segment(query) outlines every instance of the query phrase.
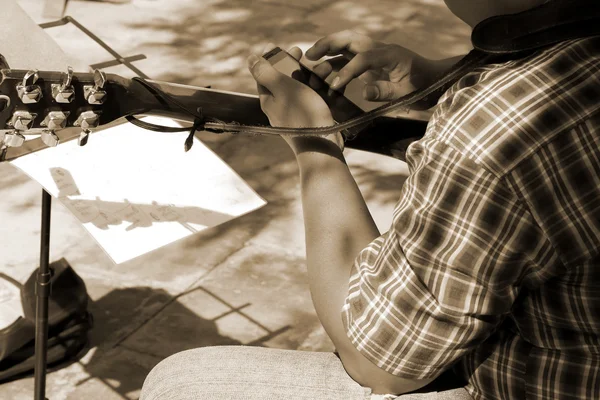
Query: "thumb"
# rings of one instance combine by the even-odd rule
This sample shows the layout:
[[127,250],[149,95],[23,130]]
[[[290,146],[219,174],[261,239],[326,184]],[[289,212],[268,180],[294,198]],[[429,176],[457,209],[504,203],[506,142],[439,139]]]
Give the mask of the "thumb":
[[248,57],[247,61],[248,69],[258,84],[263,86],[269,90],[272,94],[277,88],[278,84],[281,80],[282,74],[278,71],[265,59],[252,54]]
[[379,81],[375,81],[365,86],[363,90],[363,96],[366,100],[375,101],[381,101],[394,100],[412,91],[401,82]]

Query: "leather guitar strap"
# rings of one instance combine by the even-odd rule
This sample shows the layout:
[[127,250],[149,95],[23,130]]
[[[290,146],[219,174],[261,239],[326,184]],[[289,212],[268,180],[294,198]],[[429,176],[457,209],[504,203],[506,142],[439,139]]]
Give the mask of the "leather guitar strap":
[[548,2],[530,10],[516,14],[492,17],[483,21],[473,29],[471,40],[475,49],[488,54],[517,54],[553,45],[559,42],[580,38],[600,35],[600,0],[552,0]]

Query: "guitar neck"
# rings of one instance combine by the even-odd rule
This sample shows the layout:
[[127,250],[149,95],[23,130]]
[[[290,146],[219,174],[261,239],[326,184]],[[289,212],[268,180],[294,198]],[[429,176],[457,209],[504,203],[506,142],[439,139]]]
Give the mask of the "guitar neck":
[[[268,119],[261,109],[258,96],[254,95],[172,83],[148,80],[148,82],[179,102],[188,110],[226,122],[236,122],[249,125],[269,125]],[[161,103],[155,98],[149,106],[148,113],[192,122],[194,117],[173,105]]]
[[[194,117],[187,110],[228,123],[269,126],[269,121],[260,106],[259,96],[157,81],[148,81],[155,87],[167,94],[181,104],[185,110],[158,96],[141,83],[115,75],[109,75],[106,87],[106,96],[109,100],[103,103],[89,105],[82,95],[82,85],[94,85],[91,74],[78,74],[72,82],[77,85],[75,101],[66,103],[54,103],[50,85],[61,80],[61,73],[45,72],[40,79],[41,89],[45,94],[39,103],[27,104],[22,105],[34,113],[31,118],[36,118],[31,127],[32,131],[22,131],[26,135],[39,133],[45,128],[40,123],[47,111],[61,109],[68,117],[65,125],[70,129],[57,129],[55,133],[61,143],[77,138],[82,129],[75,123],[84,111],[91,113],[98,112],[99,125],[106,127],[118,122],[122,117],[130,115],[158,115],[184,121],[193,122]],[[387,117],[379,117],[363,129],[355,139],[346,142],[346,147],[358,149],[403,159],[405,150],[409,143],[423,136],[427,123],[426,121]],[[3,121],[4,129],[11,128],[7,124],[20,101],[15,87],[26,71],[12,70],[2,70],[2,93],[8,93],[14,101],[0,113],[0,122]],[[25,141],[20,147],[4,147],[0,156],[0,162],[13,160],[21,156],[44,149],[46,145],[41,137]]]
[[[147,81],[174,98],[187,108],[196,112],[202,111],[204,115],[224,121],[250,125],[269,125],[268,119],[261,109],[258,96],[254,95],[155,81]],[[356,138],[346,142],[346,147],[392,156],[403,160],[406,148],[411,142],[420,138],[424,135],[428,121],[391,117],[379,117],[362,130]],[[173,109],[157,102],[148,113],[157,115],[192,121],[192,117],[178,109]]]

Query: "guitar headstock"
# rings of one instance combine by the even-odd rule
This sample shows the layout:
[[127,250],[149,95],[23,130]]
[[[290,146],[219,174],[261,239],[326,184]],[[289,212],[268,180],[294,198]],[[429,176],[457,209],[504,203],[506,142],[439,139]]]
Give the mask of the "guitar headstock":
[[118,100],[126,97],[128,80],[113,74],[108,75],[99,70],[89,73],[74,73],[70,67],[66,72],[0,69],[0,161],[2,161],[8,148],[23,146],[30,137],[38,136],[46,146],[55,147],[60,141],[57,132],[65,128],[76,127],[82,131],[79,137],[79,145],[85,145],[90,133],[97,127],[110,123],[126,114]]

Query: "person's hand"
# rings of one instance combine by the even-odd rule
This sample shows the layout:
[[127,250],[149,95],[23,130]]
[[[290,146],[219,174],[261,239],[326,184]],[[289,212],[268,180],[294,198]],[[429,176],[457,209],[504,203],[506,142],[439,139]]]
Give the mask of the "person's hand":
[[[426,60],[417,54],[398,45],[378,42],[364,35],[347,30],[329,35],[317,41],[306,53],[307,59],[316,61],[325,56],[341,56],[320,63],[313,68],[313,72],[324,80],[337,69],[341,67],[337,76],[331,84],[331,88],[339,90],[349,83],[353,79],[357,77],[367,84],[363,91],[364,99],[372,101],[387,101],[396,99],[415,90],[420,84],[419,68],[414,68],[417,63],[422,63]],[[309,81],[311,86],[318,89],[320,84],[317,79]]]
[[[267,116],[272,126],[277,127],[311,127],[330,126],[335,124],[329,108],[323,99],[310,87],[278,71],[264,58],[254,55],[250,55],[247,60],[249,69],[257,84],[261,107]],[[343,149],[343,140],[338,132],[337,134],[325,136],[324,138],[335,143]],[[295,136],[281,135],[293,148],[298,139],[303,135]],[[298,61],[302,56],[302,52],[297,46],[288,51]],[[264,52],[271,50],[275,45],[268,45]]]

